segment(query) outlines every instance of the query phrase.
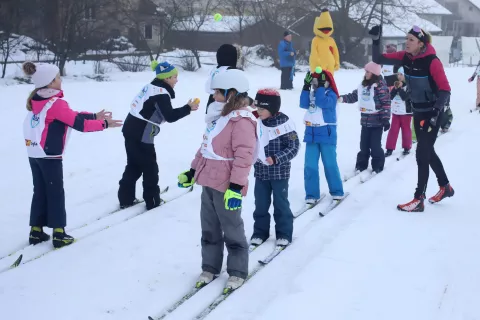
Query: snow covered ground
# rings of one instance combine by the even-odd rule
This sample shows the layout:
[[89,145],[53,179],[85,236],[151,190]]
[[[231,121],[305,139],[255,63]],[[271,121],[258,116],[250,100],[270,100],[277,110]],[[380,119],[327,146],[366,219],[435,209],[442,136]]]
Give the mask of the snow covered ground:
[[[411,200],[416,183],[416,166],[414,153],[398,163],[395,159],[401,148],[387,161],[384,172],[362,185],[357,177],[345,183],[345,190],[351,193],[350,197],[326,217],[319,219],[318,212],[326,203],[294,220],[294,243],[210,314],[206,319],[308,319],[361,320],[365,319],[466,320],[480,319],[480,281],[478,252],[480,236],[477,230],[480,220],[474,201],[480,176],[478,172],[478,139],[480,135],[480,115],[468,113],[474,105],[475,86],[467,82],[473,68],[447,69],[453,89],[452,106],[454,118],[451,132],[439,138],[436,146],[456,193],[455,197],[435,205],[427,205],[426,212],[413,214],[397,212],[396,204]],[[32,88],[28,85],[0,87],[2,122],[0,129],[2,144],[0,194],[0,319],[45,319],[134,320],[161,313],[190,289],[201,271],[199,210],[201,188],[197,186],[190,194],[140,216],[138,207],[108,215],[117,206],[116,191],[126,161],[122,134],[118,128],[99,133],[73,133],[64,163],[64,170],[69,232],[81,240],[70,247],[51,252],[51,242],[22,250],[28,243],[31,178],[22,135],[25,99]],[[183,192],[175,187],[178,172],[188,169],[193,156],[200,143],[204,127],[204,109],[176,123],[164,125],[156,141],[161,187],[171,186],[166,199]],[[64,83],[66,98],[74,109],[94,112],[105,108],[112,111],[115,118],[125,119],[131,99],[153,75],[149,72],[134,74],[124,74],[112,82],[74,81],[68,78]],[[339,108],[338,160],[341,171],[347,174],[354,165],[360,137],[359,114],[355,105],[341,104]],[[222,289],[227,276],[223,276],[205,288],[165,319],[191,319],[212,302]],[[193,73],[181,72],[174,105],[181,106],[191,97],[201,97],[203,108],[207,99],[203,85],[208,69]],[[295,120],[299,134],[303,138],[303,111],[297,106],[304,74],[297,74],[294,91],[282,93],[282,110]],[[303,204],[303,170],[304,146],[293,162],[290,186],[290,200],[293,211]],[[280,74],[278,70],[256,67],[248,69],[252,96],[259,87],[278,87]],[[335,74],[340,93],[347,93],[357,87],[362,75],[361,71],[341,71]],[[248,239],[252,233],[254,200],[251,188],[244,202],[243,216]],[[258,260],[267,255],[273,246],[272,240],[250,255],[250,270],[255,269]],[[25,263],[12,270],[7,269],[21,252]],[[431,195],[438,191],[433,172],[427,193]],[[322,192],[328,192],[325,179],[321,176]],[[141,181],[136,194],[141,197]]]

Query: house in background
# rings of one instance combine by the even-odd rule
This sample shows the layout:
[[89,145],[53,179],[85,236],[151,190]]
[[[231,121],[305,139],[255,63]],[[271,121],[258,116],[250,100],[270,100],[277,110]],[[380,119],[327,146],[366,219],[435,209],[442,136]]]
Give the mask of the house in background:
[[450,35],[456,37],[456,38],[464,36],[469,37],[480,37],[480,0],[436,0],[453,13],[451,15],[445,18],[445,23],[443,27],[446,35]]

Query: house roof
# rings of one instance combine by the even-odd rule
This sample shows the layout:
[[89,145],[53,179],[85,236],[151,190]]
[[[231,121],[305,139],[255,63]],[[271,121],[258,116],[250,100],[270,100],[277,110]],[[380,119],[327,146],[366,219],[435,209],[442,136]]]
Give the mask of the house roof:
[[[401,5],[407,5],[413,7],[414,7],[416,12],[421,14],[442,15],[452,15],[453,13],[436,1],[434,0],[403,0]],[[421,5],[418,4],[421,3]],[[478,1],[480,0],[475,0]]]
[[470,0],[468,1],[480,10],[480,0]]
[[[190,31],[211,32],[236,32],[240,31],[240,21],[241,23],[242,29],[252,26],[265,19],[263,17],[251,16],[223,16],[221,21],[214,21],[213,15],[205,17],[204,21],[202,16],[197,15],[195,16],[186,18],[176,22],[172,27],[173,30],[180,31]],[[287,28],[285,28],[294,34],[299,35],[297,33]],[[284,28],[280,24],[279,27]],[[200,28],[197,26],[201,24]]]
[[[399,7],[388,8],[388,14],[386,13],[383,18],[383,36],[389,38],[395,38],[404,37],[410,28],[414,25],[416,25],[431,33],[438,33],[442,31],[442,29],[438,27],[431,22],[421,17],[414,13]],[[364,6],[353,6],[349,12],[349,17],[355,22],[361,25],[365,26],[367,22],[367,18],[364,16],[368,14],[369,9]],[[309,22],[312,15],[318,16],[320,12],[312,12],[302,17],[289,26],[289,28],[297,28],[304,23]],[[377,17],[372,17],[369,27],[380,23],[380,19]],[[332,14],[337,10],[334,8],[330,8]]]
[[[416,25],[431,33],[437,33],[442,31],[442,29],[431,22],[421,17],[411,9],[406,9],[405,5],[406,5],[405,1],[419,1],[417,0],[404,0],[402,7],[385,6],[384,10],[383,23],[383,35],[386,37],[403,37],[413,25]],[[366,19],[361,17],[370,9],[358,5],[351,8],[349,16],[363,25],[366,23]],[[372,25],[380,23],[380,19],[376,16],[371,19],[370,24]],[[418,8],[415,8],[415,11],[420,12]],[[427,2],[430,0],[422,0]],[[407,8],[411,8],[408,5]]]

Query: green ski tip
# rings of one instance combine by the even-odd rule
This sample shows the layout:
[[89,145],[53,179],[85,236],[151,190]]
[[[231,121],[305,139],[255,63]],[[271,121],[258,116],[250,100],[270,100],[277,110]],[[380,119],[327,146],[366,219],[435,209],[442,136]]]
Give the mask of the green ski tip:
[[22,253],[17,259],[10,267],[11,268],[15,268],[19,266],[23,258],[23,257]]

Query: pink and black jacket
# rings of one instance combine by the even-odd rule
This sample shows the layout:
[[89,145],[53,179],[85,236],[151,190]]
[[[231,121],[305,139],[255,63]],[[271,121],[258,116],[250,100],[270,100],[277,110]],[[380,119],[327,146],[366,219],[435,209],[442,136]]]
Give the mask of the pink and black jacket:
[[47,156],[62,155],[65,147],[67,134],[69,127],[81,132],[91,132],[104,130],[107,126],[104,120],[96,120],[96,114],[85,112],[77,112],[72,110],[66,101],[62,99],[64,96],[62,90],[46,89],[40,89],[32,99],[31,104],[33,114],[39,114],[49,101],[54,97],[58,98],[47,112],[45,120],[45,126],[42,133],[40,144]]

